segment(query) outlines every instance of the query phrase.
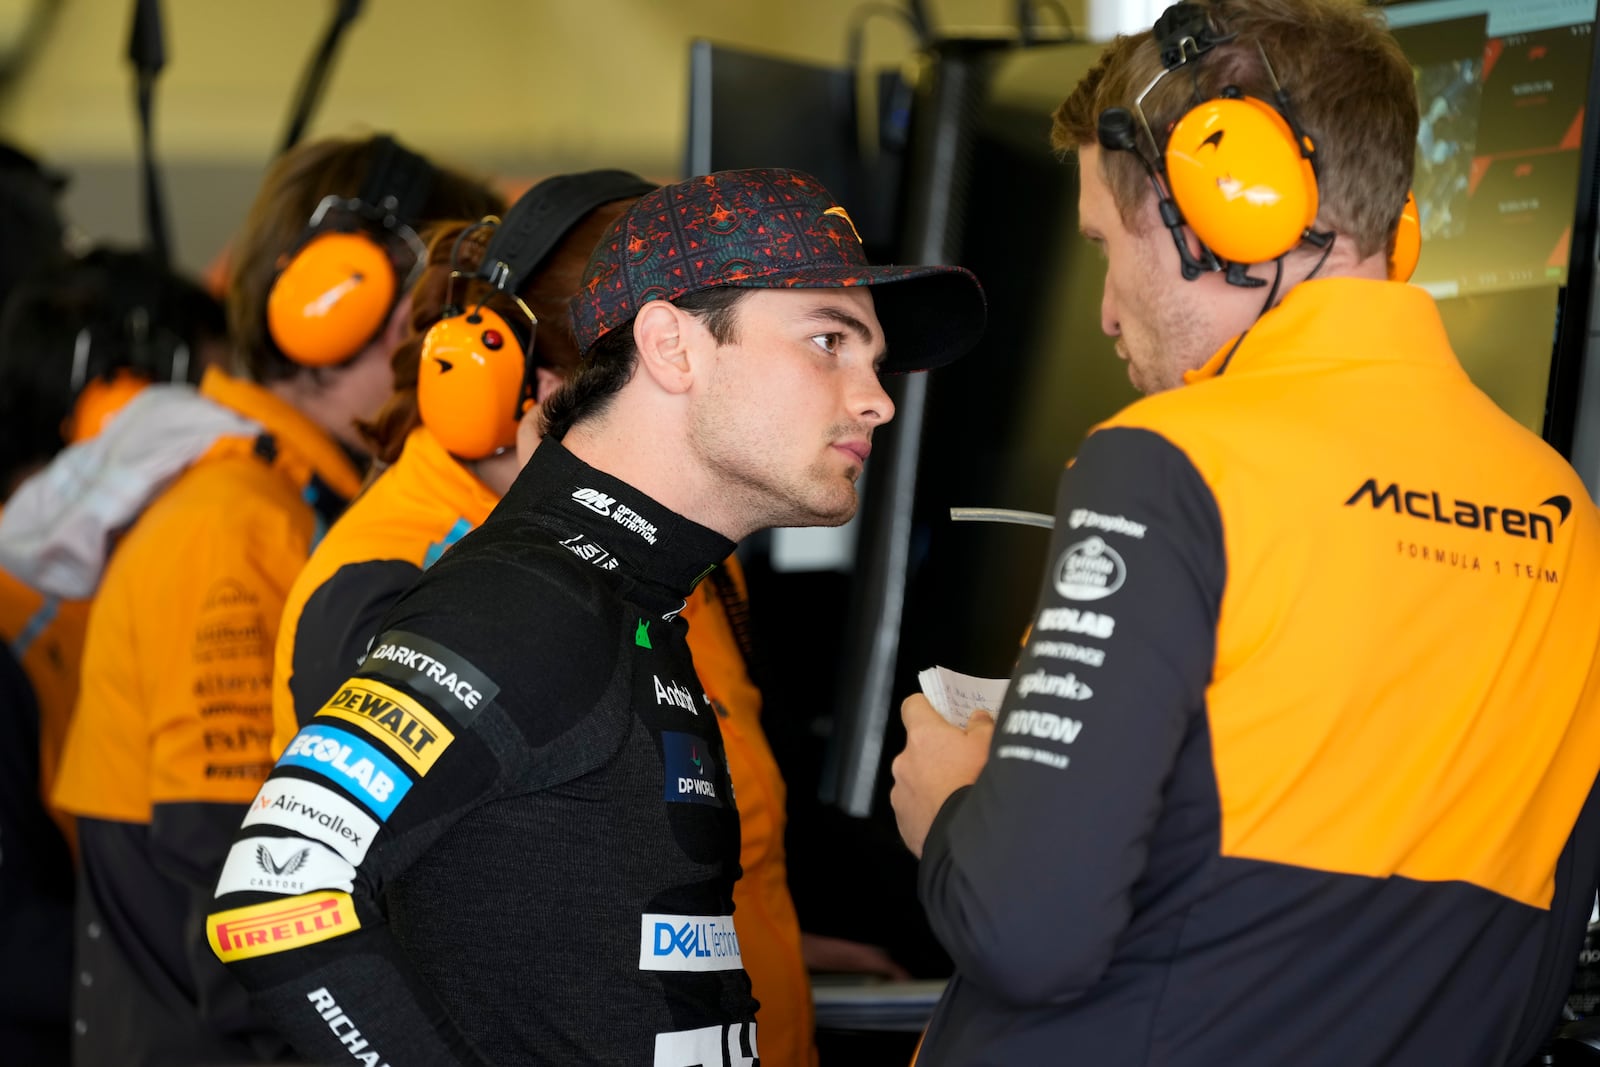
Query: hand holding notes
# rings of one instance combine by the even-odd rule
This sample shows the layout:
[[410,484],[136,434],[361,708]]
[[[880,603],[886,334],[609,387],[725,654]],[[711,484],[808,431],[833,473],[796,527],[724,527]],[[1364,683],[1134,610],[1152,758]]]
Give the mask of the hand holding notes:
[[980,709],[987,710],[992,718],[996,716],[1006,693],[1009,679],[988,679],[962,674],[939,666],[919,672],[918,679],[922,690],[936,711],[954,726],[965,730],[974,711]]

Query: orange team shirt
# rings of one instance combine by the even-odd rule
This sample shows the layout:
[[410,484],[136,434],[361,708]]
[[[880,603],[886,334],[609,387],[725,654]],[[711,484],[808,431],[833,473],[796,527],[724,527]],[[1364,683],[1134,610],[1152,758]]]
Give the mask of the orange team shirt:
[[314,543],[321,520],[307,497],[316,491],[347,500],[359,487],[359,473],[341,449],[301,413],[258,385],[228,377],[213,369],[206,373],[201,393],[261,424],[275,443],[264,455],[260,438],[224,437],[149,505],[111,556],[90,617],[79,698],[54,795],[57,804],[76,815],[148,824],[154,804],[204,802],[248,804],[270,769],[270,679],[274,638],[285,595]]

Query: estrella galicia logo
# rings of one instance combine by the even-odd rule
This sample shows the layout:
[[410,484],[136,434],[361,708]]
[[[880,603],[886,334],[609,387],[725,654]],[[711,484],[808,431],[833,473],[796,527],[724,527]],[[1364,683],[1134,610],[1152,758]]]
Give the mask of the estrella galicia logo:
[[[1543,540],[1553,544],[1554,530],[1565,523],[1572,510],[1571,500],[1565,495],[1553,495],[1531,509],[1479,503],[1460,499],[1445,501],[1438,490],[1404,489],[1395,481],[1380,489],[1377,478],[1368,478],[1344,503],[1349,508],[1365,498],[1374,510],[1388,507],[1395,513],[1441,524],[1501,533],[1512,537]],[[1552,516],[1539,509],[1549,508],[1559,517],[1552,521]]]
[[1061,596],[1074,601],[1093,601],[1111,596],[1121,588],[1126,578],[1126,566],[1121,556],[1099,536],[1092,536],[1068,547],[1063,553],[1055,568],[1054,587]]
[[720,807],[724,804],[719,792],[721,775],[705,739],[693,734],[664,730],[661,734],[663,749],[664,777],[664,800],[677,803],[694,803]]

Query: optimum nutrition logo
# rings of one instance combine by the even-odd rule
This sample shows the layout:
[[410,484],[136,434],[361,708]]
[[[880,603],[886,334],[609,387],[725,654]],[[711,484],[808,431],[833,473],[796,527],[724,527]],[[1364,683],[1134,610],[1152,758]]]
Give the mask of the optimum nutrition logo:
[[[1571,499],[1561,494],[1549,497],[1532,510],[1478,503],[1459,499],[1445,501],[1439,491],[1406,489],[1394,482],[1380,488],[1376,478],[1368,478],[1345,502],[1346,507],[1354,506],[1364,498],[1375,511],[1387,507],[1395,513],[1441,524],[1501,533],[1513,537],[1553,542],[1554,529],[1566,521],[1572,509]],[[1557,518],[1543,511],[1537,509],[1549,509]]]

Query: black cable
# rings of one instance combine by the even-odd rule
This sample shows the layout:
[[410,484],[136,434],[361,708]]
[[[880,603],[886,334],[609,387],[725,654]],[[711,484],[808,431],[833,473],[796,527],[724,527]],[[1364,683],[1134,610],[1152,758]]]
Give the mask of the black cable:
[[1036,40],[1037,21],[1036,14],[1040,9],[1048,9],[1054,12],[1062,35],[1058,38],[1051,38],[1044,43],[1057,43],[1077,40],[1077,32],[1065,5],[1058,0],[1017,0],[1018,16],[1024,45],[1032,43]]
[[[1252,324],[1241,333],[1218,367],[1217,376],[1222,374],[1254,324],[1268,311],[1274,306],[1283,275],[1283,257],[1279,256],[1275,261],[1275,274],[1267,298]],[[1310,281],[1320,272],[1330,256],[1337,234],[1328,233],[1326,241],[1322,243],[1322,254],[1302,282]]]
[[872,17],[879,15],[892,17],[906,24],[915,36],[919,47],[925,46],[929,42],[926,21],[913,11],[888,2],[867,2],[859,5],[851,11],[847,24],[847,44],[846,65],[852,71],[858,71],[863,60],[865,27]]
[[336,52],[346,30],[359,14],[362,0],[338,0],[332,20],[301,81],[287,131],[279,154],[289,151],[300,141],[309,122],[312,112],[319,101]]
[[135,102],[138,119],[146,237],[151,253],[164,265],[170,263],[170,246],[166,215],[153,144],[153,99],[155,79],[166,63],[159,0],[135,0],[134,14],[127,54],[135,69]]

